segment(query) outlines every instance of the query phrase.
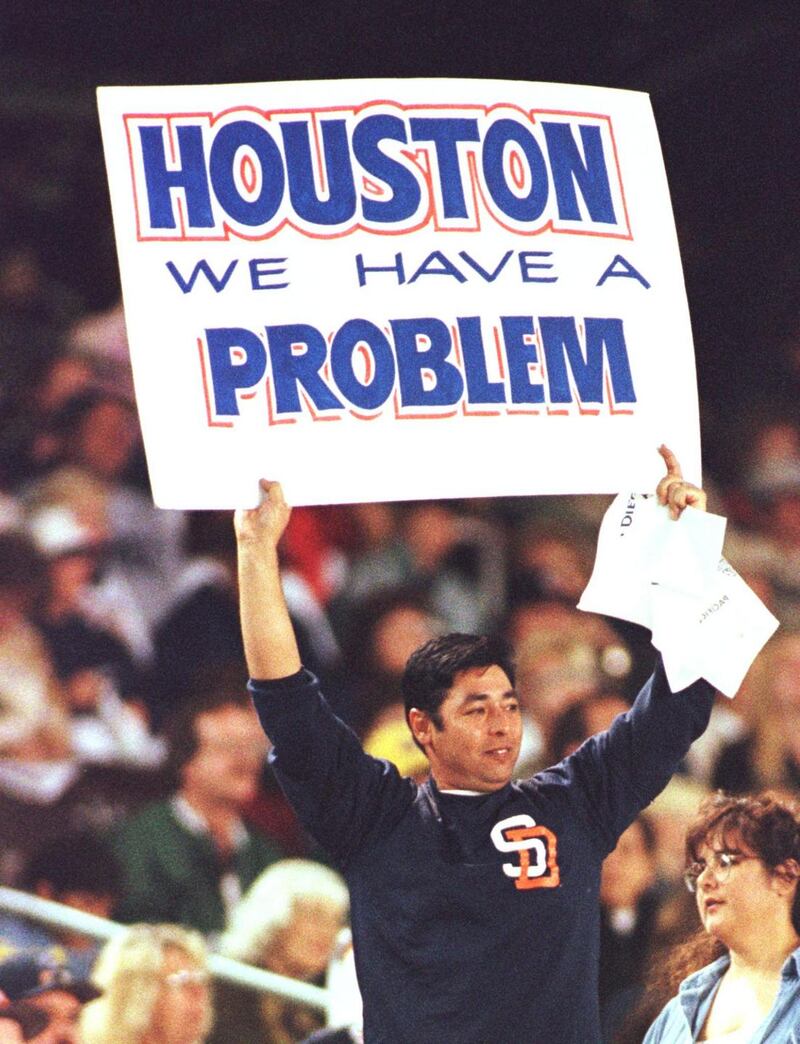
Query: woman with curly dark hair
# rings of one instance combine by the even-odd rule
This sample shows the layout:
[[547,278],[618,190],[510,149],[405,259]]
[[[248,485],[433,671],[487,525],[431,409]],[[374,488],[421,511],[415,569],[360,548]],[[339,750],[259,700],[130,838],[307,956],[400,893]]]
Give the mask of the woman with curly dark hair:
[[705,965],[686,977],[648,1031],[643,1044],[689,1044],[700,1041],[736,1044],[788,1044],[800,1041],[800,821],[800,810],[793,802],[771,795],[732,797],[719,793],[704,802],[686,840],[686,883],[695,898],[704,931],[681,950],[671,968],[681,976],[701,964]]

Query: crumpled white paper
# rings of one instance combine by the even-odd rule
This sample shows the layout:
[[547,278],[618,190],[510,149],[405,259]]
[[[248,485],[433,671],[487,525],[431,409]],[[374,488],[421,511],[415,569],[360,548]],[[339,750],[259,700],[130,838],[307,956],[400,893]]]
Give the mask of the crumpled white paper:
[[654,494],[620,494],[614,499],[601,524],[593,573],[577,608],[634,622],[651,630],[653,644],[661,653],[670,687],[677,692],[702,677],[726,696],[733,697],[757,654],[778,626],[778,621],[721,555],[726,523],[722,516],[687,508],[676,522]]

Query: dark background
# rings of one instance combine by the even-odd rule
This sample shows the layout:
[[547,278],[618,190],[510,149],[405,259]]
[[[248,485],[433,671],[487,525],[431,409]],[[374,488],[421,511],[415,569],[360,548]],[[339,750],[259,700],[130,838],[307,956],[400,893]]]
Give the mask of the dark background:
[[502,3],[379,0],[341,3],[213,2],[169,0],[108,4],[6,0],[0,6],[0,244],[34,241],[49,274],[75,292],[90,310],[109,306],[118,295],[118,278],[94,96],[97,85],[201,83],[381,76],[483,77],[580,83],[640,90],[650,94],[660,134],[679,235],[696,346],[706,462],[721,479],[730,478],[751,426],[776,408],[797,416],[800,370],[798,307],[800,232],[798,87],[800,83],[800,2],[675,2],[650,0]]

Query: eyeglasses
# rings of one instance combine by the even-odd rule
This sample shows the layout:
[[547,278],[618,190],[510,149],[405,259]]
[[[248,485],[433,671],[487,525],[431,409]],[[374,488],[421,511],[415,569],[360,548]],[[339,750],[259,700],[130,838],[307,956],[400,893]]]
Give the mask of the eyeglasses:
[[720,883],[724,883],[728,880],[732,867],[736,866],[742,862],[758,858],[757,856],[722,850],[724,851],[713,851],[708,860],[698,860],[691,863],[686,869],[683,875],[688,890],[692,893],[697,892],[698,881],[703,872],[710,867],[714,874],[716,880]]
[[200,970],[193,970],[183,969],[171,973],[165,976],[164,981],[166,985],[172,988],[180,988],[186,986],[194,986],[207,985],[209,981],[209,975],[206,971]]

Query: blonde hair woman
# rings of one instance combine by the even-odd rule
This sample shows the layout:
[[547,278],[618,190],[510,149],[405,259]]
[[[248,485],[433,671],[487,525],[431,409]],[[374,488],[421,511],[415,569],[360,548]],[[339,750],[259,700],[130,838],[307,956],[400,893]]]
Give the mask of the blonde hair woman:
[[[286,859],[273,864],[255,881],[234,912],[229,930],[222,937],[219,948],[227,956],[297,980],[322,983],[340,931],[345,923],[349,908],[349,898],[345,883],[338,873],[317,862],[300,859]],[[261,996],[226,984],[220,986],[217,995],[217,1023],[213,1039],[216,1043],[283,1044],[302,1040],[321,1025],[318,1013],[269,995]]]
[[742,691],[749,727],[747,737],[723,749],[715,768],[712,785],[729,793],[740,793],[768,788],[796,792],[800,782],[800,632],[781,630],[765,647],[754,663]]
[[104,991],[102,997],[85,1007],[81,1023],[84,1044],[201,1044],[207,1039],[212,1023],[212,1006],[206,962],[207,954],[204,941],[198,932],[167,924],[151,925],[140,924],[131,927],[110,940],[103,948],[94,967],[93,980]]

